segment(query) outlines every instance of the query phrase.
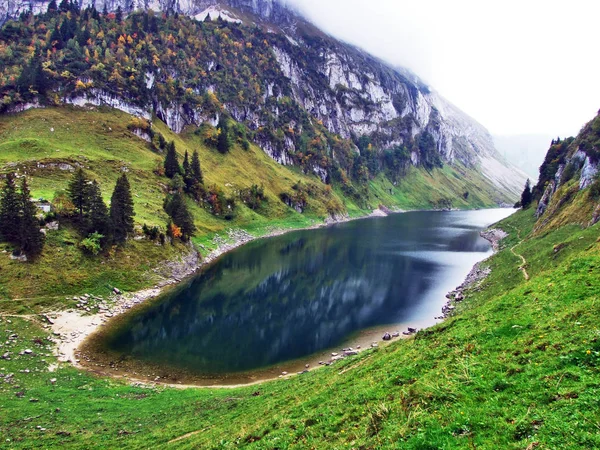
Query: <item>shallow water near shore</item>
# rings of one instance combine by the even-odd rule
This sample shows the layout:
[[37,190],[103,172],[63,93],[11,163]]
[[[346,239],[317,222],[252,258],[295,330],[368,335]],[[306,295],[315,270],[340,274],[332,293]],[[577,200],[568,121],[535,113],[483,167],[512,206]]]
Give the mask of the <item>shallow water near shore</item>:
[[128,361],[139,370],[155,373],[185,373],[187,379],[205,380],[206,384],[240,384],[276,376],[283,371],[294,372],[321,359],[342,347],[366,347],[381,340],[382,332],[404,331],[407,326],[421,328],[433,325],[446,301],[445,294],[461,283],[474,264],[491,254],[491,244],[479,236],[479,231],[513,213],[512,209],[440,212],[412,212],[344,223],[322,229],[299,231],[276,237],[252,242],[225,255],[183,286],[137,312],[133,312],[112,328],[100,344],[112,360]]

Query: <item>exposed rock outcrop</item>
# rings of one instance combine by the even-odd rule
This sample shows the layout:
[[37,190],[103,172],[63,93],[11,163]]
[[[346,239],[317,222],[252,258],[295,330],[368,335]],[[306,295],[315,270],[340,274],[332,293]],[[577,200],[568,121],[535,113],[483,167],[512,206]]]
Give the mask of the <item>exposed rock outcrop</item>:
[[[225,109],[238,121],[246,123],[255,130],[270,125],[262,111],[269,108],[269,113],[279,116],[277,108],[268,106],[268,100],[289,94],[298,105],[330,131],[346,138],[355,138],[366,135],[376,136],[377,147],[382,149],[411,144],[418,136],[426,135],[431,137],[436,150],[447,163],[459,162],[468,167],[477,168],[499,192],[498,199],[519,196],[526,177],[522,172],[506,163],[495,149],[491,136],[486,129],[440,96],[407,70],[394,68],[361,50],[325,35],[287,6],[275,0],[77,0],[82,9],[93,5],[98,10],[115,11],[118,7],[126,13],[136,10],[170,11],[203,20],[210,14],[214,20],[218,14],[223,20],[260,25],[270,31],[268,39],[283,76],[276,80],[262,80],[265,104],[224,104]],[[219,116],[188,105],[162,103],[154,99],[145,105],[137,105],[96,88],[85,93],[63,99],[67,103],[83,106],[87,104],[112,106],[133,115],[148,118],[155,114],[178,134],[187,125],[199,125],[205,122],[217,125]],[[257,142],[270,157],[282,164],[291,164],[298,143],[288,137],[275,140],[267,136],[257,136]],[[45,12],[50,0],[11,0],[0,3],[0,23],[30,10],[36,13]],[[151,89],[158,80],[156,74],[146,73],[146,88]],[[422,163],[419,151],[411,151],[410,160],[415,165]],[[205,94],[211,87],[202,87],[196,94]],[[310,167],[324,180],[328,175]],[[20,107],[24,109],[40,106],[31,104]]]

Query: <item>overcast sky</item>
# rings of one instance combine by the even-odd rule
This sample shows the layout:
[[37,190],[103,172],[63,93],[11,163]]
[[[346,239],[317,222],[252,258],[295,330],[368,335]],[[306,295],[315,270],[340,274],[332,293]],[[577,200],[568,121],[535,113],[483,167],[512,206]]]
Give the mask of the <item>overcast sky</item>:
[[501,1],[469,0],[288,0],[320,27],[334,36],[355,44],[392,63],[408,67],[432,87],[495,134],[503,135],[526,134],[575,135],[584,123],[592,119],[600,108],[600,0],[505,0]]

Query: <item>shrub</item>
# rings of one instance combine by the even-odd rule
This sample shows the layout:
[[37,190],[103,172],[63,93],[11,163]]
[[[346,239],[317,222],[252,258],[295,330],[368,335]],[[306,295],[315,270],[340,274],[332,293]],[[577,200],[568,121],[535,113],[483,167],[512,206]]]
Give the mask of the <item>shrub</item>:
[[85,253],[90,254],[95,256],[99,254],[102,248],[101,242],[105,236],[99,233],[95,232],[84,239],[79,243],[79,248]]

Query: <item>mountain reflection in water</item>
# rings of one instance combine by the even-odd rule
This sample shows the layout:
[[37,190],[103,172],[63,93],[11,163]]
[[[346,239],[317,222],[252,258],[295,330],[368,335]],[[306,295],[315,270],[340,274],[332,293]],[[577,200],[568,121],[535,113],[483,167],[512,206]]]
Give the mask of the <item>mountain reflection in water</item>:
[[246,371],[306,356],[339,344],[355,332],[380,325],[414,322],[431,324],[444,302],[443,294],[460,283],[473,264],[490,253],[490,245],[478,235],[480,230],[510,214],[511,209],[451,212],[413,212],[351,222],[317,230],[301,231],[251,243],[226,255],[205,270],[184,287],[141,313],[130,318],[106,343],[110,349],[134,358],[199,373],[214,374]]

